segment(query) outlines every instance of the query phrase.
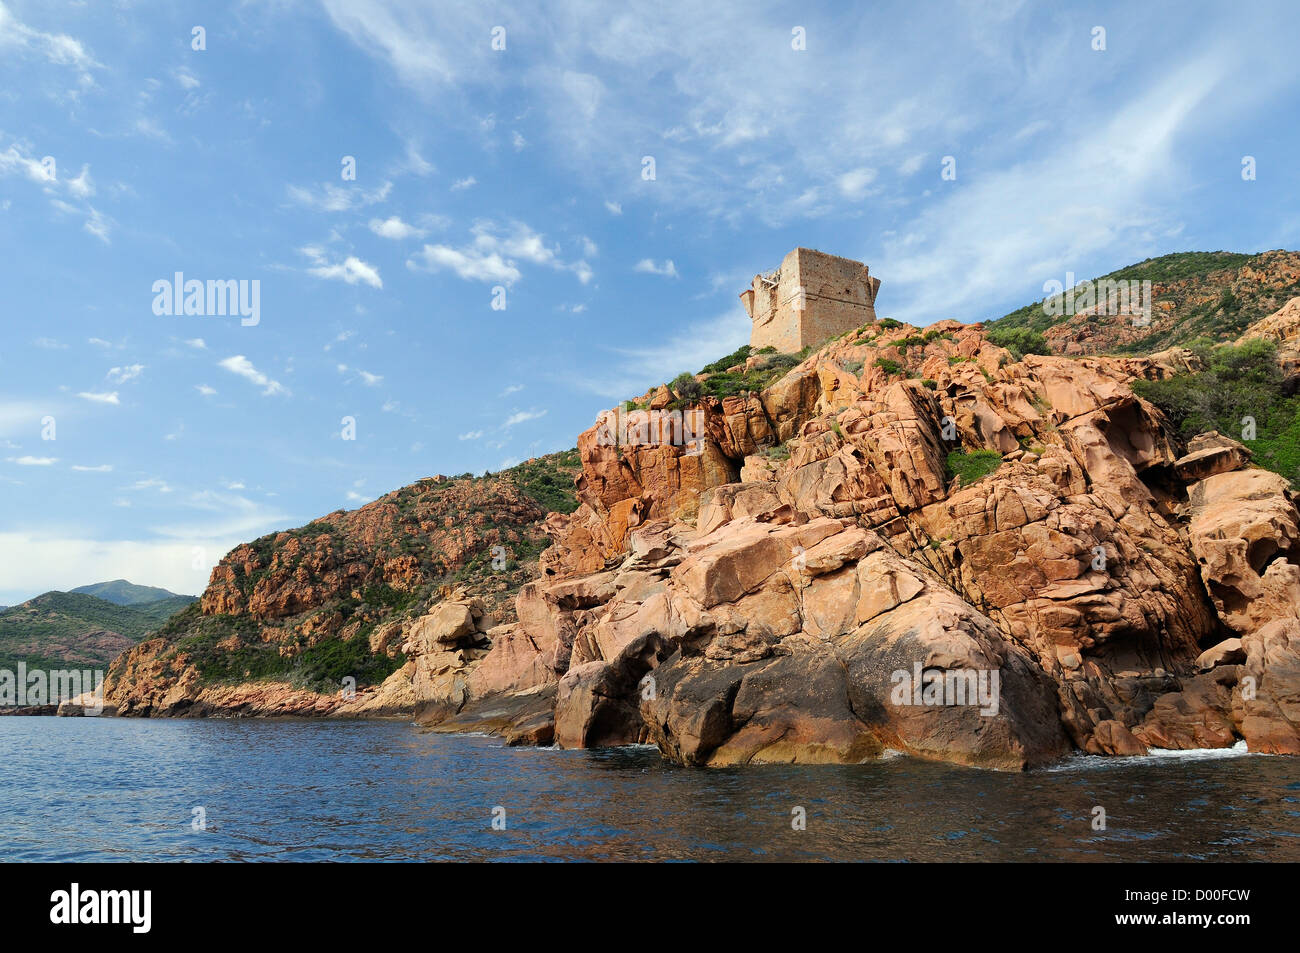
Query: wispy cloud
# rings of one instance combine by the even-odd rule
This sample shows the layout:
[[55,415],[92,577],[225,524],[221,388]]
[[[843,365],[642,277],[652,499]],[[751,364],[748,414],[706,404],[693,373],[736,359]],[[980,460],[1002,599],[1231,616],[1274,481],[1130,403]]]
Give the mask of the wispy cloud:
[[530,410],[517,412],[509,416],[502,424],[502,428],[509,428],[528,421],[538,419],[546,415],[547,410]]
[[376,188],[368,190],[357,187],[343,187],[329,182],[315,189],[290,185],[288,189],[289,196],[295,203],[317,211],[330,212],[342,212],[380,203],[386,200],[392,189],[392,183],[386,181]]
[[121,384],[139,377],[145,369],[145,366],[141,364],[134,364],[128,366],[114,367],[109,370],[106,376],[110,383]]
[[257,369],[248,358],[242,355],[235,355],[219,361],[218,366],[249,381],[262,389],[262,394],[266,396],[285,395],[289,393],[282,385]]
[[427,230],[418,228],[405,222],[398,216],[392,216],[385,220],[371,219],[369,223],[370,230],[375,234],[388,239],[400,240],[423,237],[427,234]]
[[382,289],[383,284],[377,268],[353,255],[346,256],[342,261],[331,261],[324,249],[318,246],[308,245],[299,250],[314,264],[306,270],[312,275],[329,280],[340,280],[351,285],[363,283],[376,289]]
[[582,284],[587,284],[594,274],[585,260],[565,261],[557,248],[525,223],[514,221],[502,227],[491,221],[480,221],[472,229],[472,241],[459,247],[442,244],[432,245],[426,244],[420,252],[406,262],[412,270],[438,271],[449,270],[465,280],[501,283],[510,287],[522,277],[520,262],[574,273]]
[[679,276],[675,264],[672,259],[667,259],[661,264],[657,263],[651,259],[647,258],[641,260],[635,265],[634,270],[639,273],[644,273],[675,278]]
[[118,393],[115,391],[111,392],[79,392],[77,396],[88,401],[105,404],[116,405],[120,404]]

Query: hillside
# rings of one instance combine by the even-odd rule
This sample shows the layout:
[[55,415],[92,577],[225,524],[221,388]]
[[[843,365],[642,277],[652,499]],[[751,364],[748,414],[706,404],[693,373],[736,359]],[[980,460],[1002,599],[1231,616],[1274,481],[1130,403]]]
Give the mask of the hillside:
[[0,668],[14,668],[20,660],[30,668],[105,667],[115,658],[194,600],[185,596],[172,596],[139,606],[124,606],[82,593],[52,591],[0,612]]
[[336,691],[343,676],[352,675],[361,687],[378,683],[405,663],[399,635],[403,625],[455,591],[476,595],[493,619],[513,620],[515,593],[536,574],[537,558],[548,542],[542,524],[548,512],[570,512],[577,505],[572,483],[579,469],[575,451],[540,457],[494,475],[429,478],[392,492],[356,510],[333,512],[304,526],[265,536],[235,548],[216,565],[201,600],[168,621],[150,641],[113,666],[120,683],[132,684],[141,670],[210,687],[252,681],[280,682],[304,691]]
[[[1073,314],[1052,314],[1045,311],[1046,298],[986,323],[989,341],[1008,347],[1019,330],[1042,333],[1050,352],[1067,355],[1152,353],[1203,338],[1213,342],[1233,341],[1255,322],[1278,310],[1290,299],[1300,294],[1300,252],[1276,250],[1253,255],[1224,252],[1182,252],[1147,260],[1092,279],[1092,285],[1104,281],[1151,281],[1152,305],[1151,324],[1142,327],[1131,313],[1109,314],[1100,301]],[[1068,291],[1082,290],[1082,282]]]
[[119,605],[139,605],[177,598],[193,600],[195,596],[181,596],[162,588],[137,585],[123,579],[72,588],[71,593],[94,596]]

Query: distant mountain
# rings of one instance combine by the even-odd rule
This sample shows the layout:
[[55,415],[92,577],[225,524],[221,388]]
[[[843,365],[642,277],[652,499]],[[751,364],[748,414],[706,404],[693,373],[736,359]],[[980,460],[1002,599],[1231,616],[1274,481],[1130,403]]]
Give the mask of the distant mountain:
[[197,597],[179,595],[162,588],[137,585],[123,579],[116,580],[78,587],[69,591],[74,594],[82,594],[96,597],[118,605],[139,605],[171,598],[183,598],[191,601]]
[[78,592],[48,592],[19,605],[0,611],[0,668],[14,669],[20,660],[30,668],[103,667],[159,627],[168,618],[194,601],[194,597],[173,595],[163,590],[125,584],[128,588],[164,594],[161,598],[137,605],[120,605],[102,598]]

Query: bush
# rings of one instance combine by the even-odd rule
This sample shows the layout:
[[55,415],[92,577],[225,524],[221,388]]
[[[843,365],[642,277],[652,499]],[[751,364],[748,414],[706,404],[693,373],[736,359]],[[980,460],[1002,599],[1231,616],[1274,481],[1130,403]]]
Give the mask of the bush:
[[732,353],[707,365],[702,369],[701,373],[706,374],[720,373],[735,365],[742,364],[747,360],[751,353],[751,345],[744,345]]
[[689,403],[696,401],[704,395],[704,388],[694,375],[684,371],[672,380],[670,388],[678,398]]
[[1003,457],[997,451],[981,450],[970,452],[959,450],[947,454],[946,465],[949,478],[955,476],[959,477],[964,487],[992,473],[1000,466]]
[[1043,334],[1028,327],[1011,327],[992,325],[986,329],[986,337],[991,343],[1009,350],[1017,361],[1029,354],[1052,354],[1051,348]]
[[904,367],[896,362],[886,358],[881,357],[876,359],[875,366],[879,367],[891,376],[905,373]]
[[1214,346],[1203,340],[1190,344],[1204,365],[1204,370],[1159,381],[1135,380],[1132,390],[1164,411],[1183,440],[1214,429],[1233,438],[1242,437],[1245,417],[1255,420],[1256,439],[1241,441],[1254,452],[1256,463],[1285,477],[1300,490],[1300,396],[1286,396],[1283,391],[1283,378],[1276,359],[1276,343],[1252,339],[1240,345]]

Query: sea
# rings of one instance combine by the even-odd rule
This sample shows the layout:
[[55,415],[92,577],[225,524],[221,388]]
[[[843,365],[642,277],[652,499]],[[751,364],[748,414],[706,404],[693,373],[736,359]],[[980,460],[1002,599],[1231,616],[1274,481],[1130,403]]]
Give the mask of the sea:
[[1300,760],[1233,749],[1105,758],[1077,755],[1046,769],[1009,774],[957,767],[900,756],[854,766],[793,765],[690,769],[665,762],[653,746],[581,751],[508,747],[494,737],[436,734],[402,721],[224,720],[0,717],[0,861],[846,861],[879,862],[1026,861],[1300,861]]

